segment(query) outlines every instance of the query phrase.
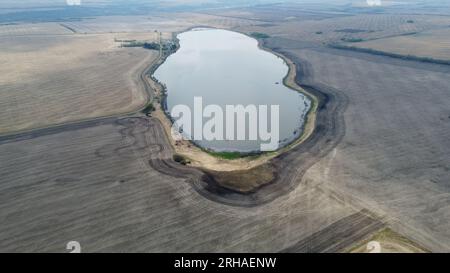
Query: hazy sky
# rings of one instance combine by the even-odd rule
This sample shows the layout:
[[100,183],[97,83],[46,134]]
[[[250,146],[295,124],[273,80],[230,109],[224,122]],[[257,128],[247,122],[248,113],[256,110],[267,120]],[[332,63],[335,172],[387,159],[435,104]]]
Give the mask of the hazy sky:
[[[252,4],[288,2],[304,3],[343,4],[367,4],[367,1],[378,1],[376,0],[80,0],[83,5],[89,5],[115,3],[125,3],[129,5],[132,3],[148,3],[179,4],[191,4],[212,3],[237,4]],[[32,7],[55,6],[62,6],[67,4],[65,0],[0,0],[0,8],[19,8]],[[378,0],[382,3],[412,3],[423,2],[425,3],[448,4],[450,0],[393,0],[389,1],[385,0]]]
[[[164,1],[158,0],[79,0],[84,4],[89,5],[96,4],[119,3],[152,3],[156,2],[169,3],[190,4],[213,3],[228,3],[232,4],[265,3],[290,2],[305,2],[314,3],[318,2],[329,3],[343,3],[358,2],[358,0],[162,0]],[[66,0],[0,0],[0,7],[27,7],[34,6],[36,7],[41,6],[66,5]],[[367,0],[360,0],[360,2],[364,2]]]

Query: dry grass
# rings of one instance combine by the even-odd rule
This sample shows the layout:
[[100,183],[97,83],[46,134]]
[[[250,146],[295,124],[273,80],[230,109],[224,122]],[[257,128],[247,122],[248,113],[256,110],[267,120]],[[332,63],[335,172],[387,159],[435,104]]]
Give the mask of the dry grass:
[[[122,34],[102,34],[100,35],[33,35],[17,36],[11,35],[0,38],[0,42],[2,65],[0,69],[0,134],[12,131],[27,129],[82,119],[104,116],[134,110],[145,103],[146,95],[140,87],[139,76],[145,66],[149,65],[157,56],[157,52],[134,48],[130,49],[120,48],[113,38],[128,38],[133,36]],[[155,33],[137,35],[139,40],[145,36],[149,39],[155,39]]]
[[0,37],[20,36],[37,35],[63,35],[72,34],[73,32],[58,23],[42,23],[38,24],[14,24],[0,25]]
[[[440,28],[444,25],[450,25],[450,19],[438,16],[406,15],[375,14],[373,15],[360,15],[331,18],[320,20],[290,21],[280,22],[271,26],[258,25],[254,26],[245,26],[239,29],[250,32],[263,32],[273,36],[305,42],[326,43],[341,43],[345,39],[356,39],[369,40],[422,32]],[[411,19],[414,23],[408,23]]]

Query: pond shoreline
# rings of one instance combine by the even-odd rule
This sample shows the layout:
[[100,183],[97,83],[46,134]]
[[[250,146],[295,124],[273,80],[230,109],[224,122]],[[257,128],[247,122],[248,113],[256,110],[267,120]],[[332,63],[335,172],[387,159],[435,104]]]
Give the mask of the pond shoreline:
[[[307,139],[313,132],[315,125],[315,114],[318,105],[318,101],[316,97],[295,83],[296,71],[295,63],[290,60],[286,57],[264,46],[264,39],[257,39],[245,33],[233,30],[232,32],[239,33],[257,41],[258,48],[281,58],[288,68],[288,72],[283,79],[283,83],[287,88],[300,93],[310,100],[310,106],[308,111],[304,115],[304,121],[300,129],[302,132],[288,144],[272,152],[263,152],[239,153],[239,155],[232,155],[228,152],[215,152],[199,146],[195,142],[186,140],[178,141],[174,141],[171,135],[172,119],[167,109],[166,100],[167,91],[163,85],[154,77],[154,73],[164,62],[167,58],[178,50],[180,45],[177,36],[182,33],[205,27],[199,26],[190,28],[181,32],[173,33],[173,38],[177,45],[177,49],[166,56],[152,69],[151,78],[159,87],[160,102],[156,108],[154,116],[160,120],[164,126],[168,138],[177,154],[186,158],[190,166],[212,171],[233,171],[248,170],[262,165],[266,163],[271,159],[283,153],[300,144]],[[210,30],[216,28],[206,27]]]

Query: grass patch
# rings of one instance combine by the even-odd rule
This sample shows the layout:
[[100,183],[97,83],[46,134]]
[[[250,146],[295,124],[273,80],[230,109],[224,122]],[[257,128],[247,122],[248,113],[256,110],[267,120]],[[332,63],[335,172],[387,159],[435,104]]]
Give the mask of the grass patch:
[[270,38],[270,36],[264,33],[256,32],[252,32],[254,33],[249,34],[253,37],[257,39],[263,39]]
[[216,157],[223,158],[223,159],[232,160],[242,158],[246,156],[246,155],[239,152],[214,152],[208,151],[208,153]]
[[149,42],[145,42],[133,40],[130,40],[125,42],[120,46],[125,47],[142,47],[147,49],[158,50],[160,49],[160,47],[159,43]]
[[365,41],[363,39],[359,38],[342,38],[341,40],[345,42],[354,43]]
[[151,113],[155,110],[155,108],[153,104],[154,103],[149,103],[142,111],[143,113],[147,115]]
[[359,33],[366,32],[366,30],[358,29],[346,28],[348,29],[341,29],[335,30],[335,32],[342,33]]
[[161,45],[158,43],[154,42],[150,42],[133,40],[119,40],[115,39],[116,42],[121,42],[121,47],[139,47],[152,50],[158,50],[162,49],[164,51],[174,52],[177,48],[177,44],[172,41],[168,41],[164,43]]

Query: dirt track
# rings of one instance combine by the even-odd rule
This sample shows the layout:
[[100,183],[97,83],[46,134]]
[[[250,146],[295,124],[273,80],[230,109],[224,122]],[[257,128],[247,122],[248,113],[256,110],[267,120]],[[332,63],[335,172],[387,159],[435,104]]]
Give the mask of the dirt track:
[[[356,241],[363,240],[366,236],[381,229],[385,225],[375,218],[371,217],[368,211],[363,210],[346,217],[319,231],[301,240],[288,248],[281,251],[281,252],[292,253],[337,253],[348,247],[353,245]],[[352,234],[352,236],[347,236],[348,234]]]

